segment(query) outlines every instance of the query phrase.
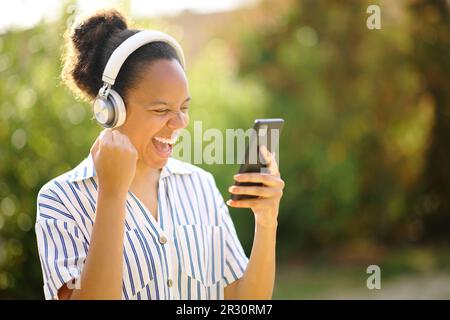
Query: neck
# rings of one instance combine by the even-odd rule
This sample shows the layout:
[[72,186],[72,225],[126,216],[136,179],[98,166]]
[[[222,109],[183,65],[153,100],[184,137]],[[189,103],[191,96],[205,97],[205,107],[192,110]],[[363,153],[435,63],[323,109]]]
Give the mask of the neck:
[[144,163],[138,160],[136,166],[136,170],[134,178],[132,184],[133,185],[139,186],[151,184],[157,184],[158,181],[160,176],[161,170],[161,169],[152,168],[147,165]]

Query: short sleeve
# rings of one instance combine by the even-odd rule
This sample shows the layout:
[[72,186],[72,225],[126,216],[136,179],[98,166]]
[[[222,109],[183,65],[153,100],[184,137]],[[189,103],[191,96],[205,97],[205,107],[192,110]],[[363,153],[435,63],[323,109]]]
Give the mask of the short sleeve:
[[35,229],[37,240],[38,250],[43,276],[45,298],[48,300],[53,299],[58,299],[58,291],[65,283],[70,288],[77,288],[78,282],[87,253],[88,245],[76,224],[70,213],[56,194],[48,190],[41,189],[38,196],[37,203],[37,215]]
[[224,280],[227,286],[228,285],[241,278],[244,274],[248,264],[248,258],[246,255],[238,236],[227,206],[220,192],[215,184],[214,179],[211,174],[210,179],[213,179],[213,187],[216,205],[218,209],[220,222],[223,228],[225,241],[224,254],[225,258],[224,273]]

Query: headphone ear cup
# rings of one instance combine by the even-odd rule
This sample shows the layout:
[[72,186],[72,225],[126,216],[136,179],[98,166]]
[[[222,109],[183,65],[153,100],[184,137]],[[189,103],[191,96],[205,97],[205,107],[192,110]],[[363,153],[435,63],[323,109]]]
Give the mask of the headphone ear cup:
[[102,127],[106,128],[110,128],[113,123],[114,123],[115,115],[114,108],[112,102],[109,98],[104,98],[99,95],[98,95],[94,101],[93,106],[94,115],[96,120]]
[[118,94],[115,90],[111,89],[108,96],[108,101],[112,107],[114,114],[113,121],[110,126],[110,128],[113,128],[121,126],[124,123],[126,119],[126,111],[125,104],[122,98],[119,93]]

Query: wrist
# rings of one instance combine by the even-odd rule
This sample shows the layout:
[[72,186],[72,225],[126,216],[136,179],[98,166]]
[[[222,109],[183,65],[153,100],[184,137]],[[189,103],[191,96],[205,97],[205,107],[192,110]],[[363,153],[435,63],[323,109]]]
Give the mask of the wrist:
[[264,219],[256,219],[255,222],[255,228],[260,230],[275,231],[277,230],[278,223],[277,219],[272,220]]
[[111,193],[105,190],[101,190],[99,189],[97,201],[96,213],[97,217],[96,218],[96,222],[101,217],[105,217],[109,220],[112,214],[116,217],[122,219],[114,219],[115,221],[119,221],[125,218],[126,212],[126,195],[121,194],[121,195]]
[[99,184],[98,191],[98,195],[108,199],[108,200],[115,201],[125,201],[127,197],[128,191],[129,190],[123,190],[106,187],[106,186]]

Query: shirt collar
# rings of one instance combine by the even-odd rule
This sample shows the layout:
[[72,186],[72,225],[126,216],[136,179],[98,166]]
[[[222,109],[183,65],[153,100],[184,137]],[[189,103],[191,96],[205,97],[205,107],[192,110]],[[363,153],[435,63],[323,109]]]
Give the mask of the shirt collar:
[[[84,160],[73,169],[69,173],[69,180],[73,182],[80,181],[91,178],[96,176],[95,166],[91,154],[89,154]],[[191,174],[192,170],[186,165],[182,162],[173,158],[169,158],[165,166],[162,168],[160,178],[164,178],[170,176],[174,174]]]

